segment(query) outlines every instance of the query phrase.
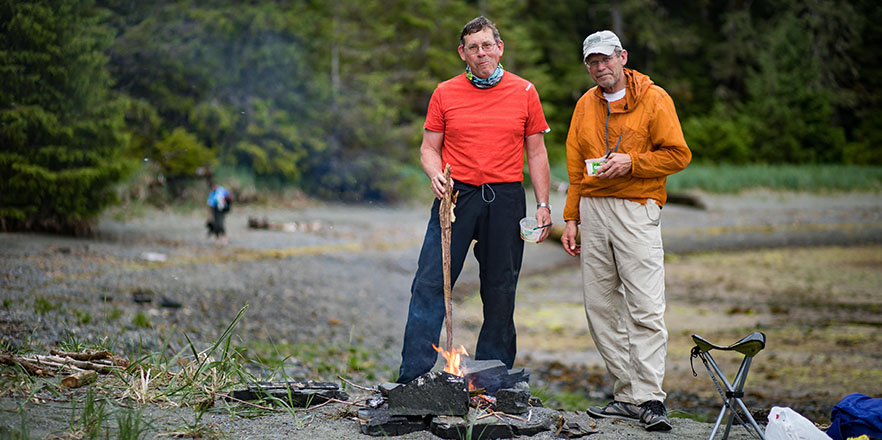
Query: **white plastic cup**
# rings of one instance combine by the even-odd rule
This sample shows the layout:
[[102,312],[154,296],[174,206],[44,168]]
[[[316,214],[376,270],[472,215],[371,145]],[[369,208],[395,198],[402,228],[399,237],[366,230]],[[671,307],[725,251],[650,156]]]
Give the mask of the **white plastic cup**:
[[585,159],[587,175],[591,176],[596,176],[599,169],[603,164],[607,162],[607,158],[597,158],[593,159]]
[[542,229],[537,229],[538,224],[535,217],[524,217],[519,221],[520,229],[520,235],[522,239],[526,242],[534,243],[538,241],[543,231]]

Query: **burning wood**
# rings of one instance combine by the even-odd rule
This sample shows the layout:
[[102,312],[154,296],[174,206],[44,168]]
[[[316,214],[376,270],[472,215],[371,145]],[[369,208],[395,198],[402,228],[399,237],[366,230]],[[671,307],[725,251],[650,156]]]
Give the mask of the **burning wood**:
[[441,354],[446,361],[446,364],[443,370],[444,371],[457,376],[465,376],[461,370],[462,356],[470,356],[462,344],[458,350],[444,350],[438,347],[433,344],[433,348]]
[[378,393],[369,401],[374,403],[358,411],[358,420],[362,433],[373,436],[399,435],[421,430],[428,430],[440,438],[457,439],[468,437],[470,432],[473,438],[505,438],[521,436],[532,436],[541,432],[550,431],[569,438],[577,438],[596,432],[596,425],[587,414],[568,413],[543,407],[541,401],[530,395],[528,381],[529,375],[523,369],[509,370],[499,361],[473,361],[460,358],[462,370],[481,375],[499,375],[505,379],[483,379],[487,382],[505,383],[507,379],[524,378],[511,387],[495,390],[496,396],[481,394],[470,398],[466,377],[456,376],[444,371],[434,371],[421,376],[406,384],[385,383],[377,387]]

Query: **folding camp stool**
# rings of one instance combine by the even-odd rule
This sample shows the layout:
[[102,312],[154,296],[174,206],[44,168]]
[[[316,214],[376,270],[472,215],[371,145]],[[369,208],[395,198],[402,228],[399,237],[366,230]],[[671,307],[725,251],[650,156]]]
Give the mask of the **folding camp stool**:
[[[729,411],[728,421],[722,439],[727,439],[732,425],[736,416],[749,432],[750,430],[738,414],[735,407],[736,404],[761,439],[765,440],[765,436],[742,400],[744,394],[743,389],[751,362],[754,356],[765,347],[766,338],[763,332],[755,332],[728,346],[716,345],[693,333],[692,338],[696,345],[691,352],[691,359],[700,357],[723,400],[723,406],[718,417],[708,440],[713,440],[727,411]],[[722,351],[733,351],[744,355],[741,365],[733,382],[729,382],[709,352],[714,349]],[[721,387],[714,374],[725,384],[725,392]],[[693,366],[693,375],[698,376],[695,372]]]

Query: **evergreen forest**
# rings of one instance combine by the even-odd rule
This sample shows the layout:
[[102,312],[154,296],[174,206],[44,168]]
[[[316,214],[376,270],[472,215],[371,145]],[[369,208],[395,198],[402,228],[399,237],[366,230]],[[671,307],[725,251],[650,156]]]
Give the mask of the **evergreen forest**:
[[503,67],[535,83],[552,131],[545,137],[553,167],[564,161],[566,132],[576,100],[593,85],[581,60],[582,39],[598,29],[615,30],[629,53],[628,66],[647,74],[673,97],[695,162],[715,164],[825,164],[882,165],[882,6],[875,0],[557,0],[282,0],[270,1],[0,0],[0,230],[47,230],[72,233],[84,232],[98,215],[119,197],[118,185],[145,173],[174,198],[190,180],[204,179],[220,168],[240,170],[260,181],[297,188],[311,197],[351,201],[397,201],[425,184],[418,153],[427,103],[437,83],[463,72],[464,66],[456,51],[462,26],[478,14],[495,21],[505,43]]

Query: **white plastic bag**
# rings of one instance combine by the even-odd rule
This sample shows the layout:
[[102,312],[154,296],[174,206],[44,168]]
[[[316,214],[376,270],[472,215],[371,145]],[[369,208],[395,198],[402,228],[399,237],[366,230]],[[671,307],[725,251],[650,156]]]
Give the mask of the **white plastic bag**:
[[788,407],[772,407],[768,417],[768,424],[765,431],[766,440],[830,440],[826,433],[817,428],[812,422],[795,411]]

